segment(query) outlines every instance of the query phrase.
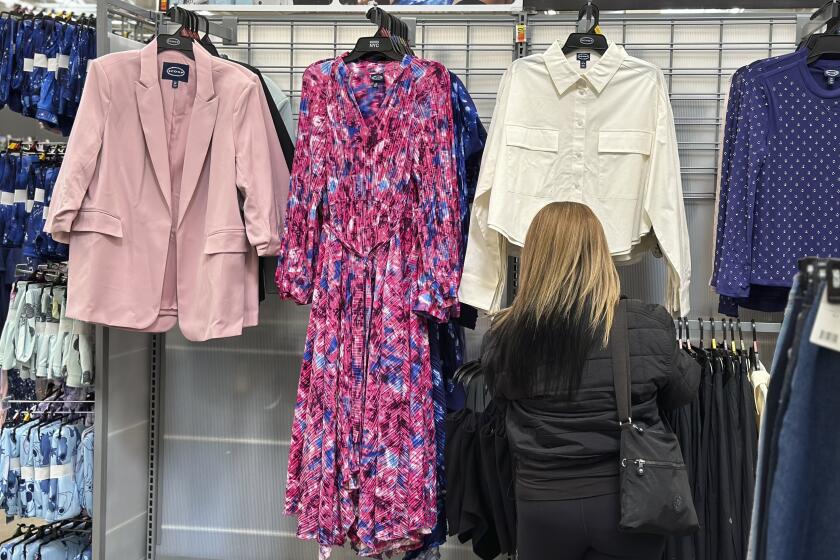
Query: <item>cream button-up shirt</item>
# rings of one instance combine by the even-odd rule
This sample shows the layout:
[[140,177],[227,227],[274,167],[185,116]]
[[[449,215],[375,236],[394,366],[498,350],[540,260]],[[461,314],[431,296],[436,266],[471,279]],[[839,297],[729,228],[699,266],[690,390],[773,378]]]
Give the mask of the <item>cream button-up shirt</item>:
[[534,215],[544,206],[555,201],[574,201],[588,205],[600,219],[616,262],[634,260],[642,249],[658,246],[668,266],[668,306],[686,316],[689,311],[690,253],[675,127],[664,76],[656,66],[628,55],[621,46],[612,43],[600,59],[589,61],[587,70],[568,60],[557,41],[546,52],[515,61],[502,78],[483,159],[472,214],[460,296],[461,301],[491,312],[500,309],[505,288],[508,245],[521,246]]

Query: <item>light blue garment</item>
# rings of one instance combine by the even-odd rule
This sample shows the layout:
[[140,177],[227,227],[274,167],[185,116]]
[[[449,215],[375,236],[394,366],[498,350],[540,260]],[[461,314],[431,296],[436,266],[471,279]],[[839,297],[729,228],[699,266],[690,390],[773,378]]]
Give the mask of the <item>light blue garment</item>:
[[68,558],[67,553],[68,552],[66,543],[61,540],[54,540],[43,544],[40,548],[40,560],[65,560]]
[[0,547],[0,560],[12,560],[13,556],[13,551],[16,543],[21,542],[24,538],[24,536],[20,536],[3,543]]
[[8,516],[14,516],[18,515],[20,510],[18,494],[20,471],[20,466],[19,449],[15,435],[15,428],[11,427],[4,427],[0,436],[0,448],[2,448],[3,456],[0,474],[0,491],[2,491],[2,496],[3,506]]
[[35,491],[34,474],[34,457],[32,453],[33,446],[31,442],[37,440],[37,427],[32,426],[37,422],[30,422],[16,429],[16,435],[19,445],[19,449],[21,465],[21,472],[18,487],[19,507],[18,514],[22,517],[33,517],[35,512],[35,505],[33,501],[33,496]]
[[88,544],[81,553],[70,559],[71,560],[92,560],[93,557],[92,552],[92,548]]
[[25,556],[22,557],[22,560],[39,560],[40,550],[42,546],[42,542],[40,540],[36,540],[36,541],[28,543],[25,547]]
[[54,432],[52,438],[52,452],[50,467],[49,493],[47,507],[47,518],[54,520],[63,520],[77,517],[81,512],[80,493],[76,483],[76,463],[81,460],[80,453],[81,430],[75,425],[67,425]]
[[0,340],[0,368],[8,370],[16,368],[17,362],[15,356],[15,345],[17,337],[18,326],[23,308],[23,303],[26,299],[25,295],[30,283],[21,281],[17,285],[17,289],[13,298],[10,299],[9,309]]
[[94,446],[94,430],[91,427],[82,433],[81,440],[81,445],[77,454],[78,458],[76,465],[76,484],[78,489],[80,506],[89,516],[93,517],[93,498]]
[[15,357],[21,377],[35,379],[35,371],[30,367],[37,343],[36,329],[41,303],[41,294],[43,290],[43,285],[29,285],[19,315],[18,328],[15,341]]
[[38,429],[37,440],[33,438],[32,452],[33,456],[33,464],[35,471],[35,480],[33,498],[35,509],[34,516],[50,522],[55,520],[54,516],[49,515],[48,508],[50,481],[50,461],[53,453],[52,442],[53,433],[60,428],[60,422],[54,422]]
[[23,541],[18,541],[15,545],[12,550],[12,554],[11,559],[14,560],[24,560],[25,558],[24,551],[25,553],[25,540]]
[[[83,550],[89,546],[90,539],[89,537],[75,536],[65,538],[64,543],[66,548],[65,553],[65,557],[57,560],[73,560],[79,557],[83,554]],[[48,560],[45,557],[44,560]]]
[[281,87],[267,74],[262,74],[267,88],[280,114],[282,120],[285,126],[293,144],[296,142],[296,130],[293,119],[291,101],[289,97]]
[[0,433],[0,508],[6,510],[7,494],[7,482],[10,465],[10,455],[11,451],[10,444],[12,428],[4,427]]

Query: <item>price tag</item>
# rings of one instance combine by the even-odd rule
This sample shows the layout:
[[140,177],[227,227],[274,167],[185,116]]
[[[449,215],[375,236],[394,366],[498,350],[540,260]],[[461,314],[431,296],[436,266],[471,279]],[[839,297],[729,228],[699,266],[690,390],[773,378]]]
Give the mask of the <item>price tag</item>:
[[818,309],[813,329],[810,336],[810,342],[814,344],[836,352],[840,352],[840,304],[834,304],[829,302],[827,289],[823,294]]
[[526,24],[517,24],[516,29],[516,43],[526,43]]

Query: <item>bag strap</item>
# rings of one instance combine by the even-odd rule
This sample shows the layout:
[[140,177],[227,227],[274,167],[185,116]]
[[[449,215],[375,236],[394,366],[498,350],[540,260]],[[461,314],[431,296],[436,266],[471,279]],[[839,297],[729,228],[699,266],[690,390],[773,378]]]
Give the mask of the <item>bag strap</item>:
[[621,299],[619,303],[615,314],[613,327],[610,334],[609,347],[611,352],[613,376],[613,381],[619,421],[622,426],[632,422],[631,395],[631,379],[629,367],[629,347],[626,305],[626,300]]

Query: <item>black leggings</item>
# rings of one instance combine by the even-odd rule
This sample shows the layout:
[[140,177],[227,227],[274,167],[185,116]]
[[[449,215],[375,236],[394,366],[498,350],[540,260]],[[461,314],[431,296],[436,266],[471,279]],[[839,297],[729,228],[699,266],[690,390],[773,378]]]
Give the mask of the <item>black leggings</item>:
[[557,501],[517,501],[517,532],[518,560],[615,560],[660,560],[663,554],[665,538],[657,535],[619,533],[618,527],[620,512],[618,494],[612,494],[598,497]]

